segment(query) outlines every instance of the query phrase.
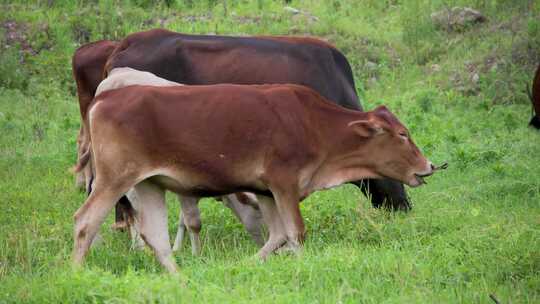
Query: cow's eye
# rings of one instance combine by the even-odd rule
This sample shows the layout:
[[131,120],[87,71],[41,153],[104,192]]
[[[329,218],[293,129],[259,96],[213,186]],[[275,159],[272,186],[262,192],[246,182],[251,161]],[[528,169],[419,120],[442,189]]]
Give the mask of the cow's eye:
[[407,137],[408,139],[407,133],[405,132],[401,132],[400,131],[399,136],[406,139]]

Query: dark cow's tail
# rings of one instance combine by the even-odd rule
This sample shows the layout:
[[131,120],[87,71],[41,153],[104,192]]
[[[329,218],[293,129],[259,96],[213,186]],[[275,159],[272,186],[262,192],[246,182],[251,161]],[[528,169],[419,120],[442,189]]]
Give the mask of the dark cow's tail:
[[337,77],[340,77],[343,84],[342,88],[344,92],[343,100],[335,100],[342,106],[350,109],[363,111],[363,109],[360,100],[356,91],[354,79],[351,66],[345,56],[338,50],[334,48],[331,48],[332,54],[334,61],[338,68]]

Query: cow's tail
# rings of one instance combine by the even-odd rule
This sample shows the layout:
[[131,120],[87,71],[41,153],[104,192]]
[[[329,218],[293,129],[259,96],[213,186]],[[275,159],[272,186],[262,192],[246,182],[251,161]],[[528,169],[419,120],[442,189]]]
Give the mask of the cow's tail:
[[72,168],[73,172],[77,173],[82,171],[88,164],[91,158],[91,144],[89,144],[87,148],[79,158],[76,165]]
[[[78,158],[76,165],[72,169],[73,173],[78,173],[84,170],[88,166],[90,166],[92,155],[92,143],[90,131],[90,127],[88,119],[83,119],[83,126],[86,131],[86,135],[85,139],[82,143],[83,150],[82,154]],[[91,171],[93,170],[88,170]]]
[[532,110],[531,111],[533,116],[529,123],[529,125],[535,127],[536,129],[540,129],[540,120],[539,113],[535,113],[534,102],[533,94],[532,93],[529,85],[527,82],[526,87],[526,91],[530,101],[531,101]]

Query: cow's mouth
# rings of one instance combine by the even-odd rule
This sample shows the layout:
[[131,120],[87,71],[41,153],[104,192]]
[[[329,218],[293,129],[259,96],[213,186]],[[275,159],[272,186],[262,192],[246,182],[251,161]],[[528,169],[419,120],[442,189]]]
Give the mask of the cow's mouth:
[[434,171],[432,171],[426,174],[417,174],[415,173],[414,175],[419,185],[427,184],[427,183],[424,178],[432,175]]
[[442,166],[437,166],[431,165],[431,171],[427,173],[419,174],[421,173],[415,173],[414,176],[416,180],[418,183],[418,185],[427,184],[427,183],[424,178],[429,176],[433,175],[435,171],[447,169],[448,165],[446,162],[441,165]]

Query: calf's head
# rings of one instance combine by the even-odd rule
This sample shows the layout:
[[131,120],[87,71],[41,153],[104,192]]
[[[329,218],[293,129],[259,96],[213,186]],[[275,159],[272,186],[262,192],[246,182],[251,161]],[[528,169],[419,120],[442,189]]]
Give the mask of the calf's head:
[[437,168],[425,158],[413,141],[406,127],[402,125],[396,117],[385,106],[381,106],[368,113],[367,119],[352,121],[347,125],[356,134],[354,135],[361,138],[363,156],[368,155],[369,159],[368,171],[372,174],[379,177],[386,177],[400,181],[412,187],[415,187],[424,184],[424,177],[432,175]]

